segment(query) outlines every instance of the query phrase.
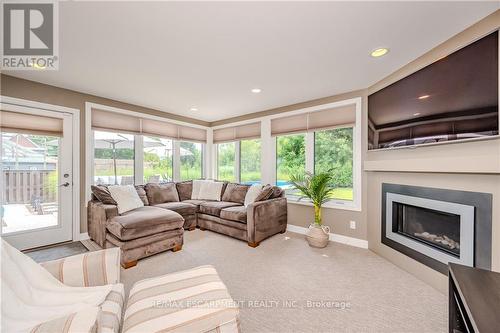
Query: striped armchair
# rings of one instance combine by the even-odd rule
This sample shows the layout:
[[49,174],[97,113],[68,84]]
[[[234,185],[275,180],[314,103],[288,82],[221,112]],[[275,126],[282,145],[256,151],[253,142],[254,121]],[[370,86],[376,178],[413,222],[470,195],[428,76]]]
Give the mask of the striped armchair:
[[[111,248],[109,249],[86,253],[43,263],[41,265],[55,277],[67,286],[82,287],[98,286],[109,284],[113,284],[113,289],[108,295],[106,299],[101,305],[101,309],[96,322],[98,333],[118,333],[121,325],[121,315],[125,297],[124,286],[120,282],[120,248]],[[71,324],[75,318],[67,317],[44,323],[35,328],[37,332],[71,332]]]

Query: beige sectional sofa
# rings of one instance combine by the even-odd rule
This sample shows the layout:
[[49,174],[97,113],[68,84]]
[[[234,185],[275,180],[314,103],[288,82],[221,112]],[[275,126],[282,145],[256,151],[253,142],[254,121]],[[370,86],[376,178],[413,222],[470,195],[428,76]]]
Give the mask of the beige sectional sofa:
[[244,207],[245,196],[250,186],[236,183],[223,183],[220,201],[213,201],[192,199],[192,181],[174,183],[141,185],[136,187],[137,192],[145,206],[127,212],[120,215],[116,205],[105,186],[92,186],[93,197],[88,206],[88,221],[89,237],[103,247],[120,247],[122,251],[122,265],[127,268],[135,265],[138,259],[168,250],[178,251],[183,247],[183,230],[194,230],[197,226],[202,230],[209,230],[230,236],[247,242],[249,246],[256,247],[263,240],[275,234],[285,232],[287,223],[287,202],[283,190],[276,186],[266,185],[256,201]]

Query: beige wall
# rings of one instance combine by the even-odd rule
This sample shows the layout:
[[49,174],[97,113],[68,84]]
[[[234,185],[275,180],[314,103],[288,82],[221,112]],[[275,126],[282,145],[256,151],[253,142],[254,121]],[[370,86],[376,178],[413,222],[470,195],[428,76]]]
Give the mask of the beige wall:
[[86,140],[85,135],[85,102],[91,102],[153,115],[171,119],[193,123],[207,126],[210,124],[196,119],[188,118],[160,111],[129,104],[96,96],[85,94],[32,81],[17,78],[1,74],[0,95],[40,102],[50,104],[74,108],[80,110],[80,141],[81,145],[80,154],[80,159],[81,163],[79,176],[81,185],[80,192],[81,201],[80,206],[81,211],[80,232],[82,233],[87,232],[87,223],[85,201],[85,145]]

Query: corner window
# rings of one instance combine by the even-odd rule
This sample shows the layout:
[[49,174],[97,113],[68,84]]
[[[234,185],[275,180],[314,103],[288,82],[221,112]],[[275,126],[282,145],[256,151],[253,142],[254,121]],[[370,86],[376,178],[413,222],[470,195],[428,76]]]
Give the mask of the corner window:
[[353,201],[353,127],[320,131],[314,132],[314,171],[316,174],[324,172],[330,172],[333,176],[333,182],[336,188],[331,197],[333,199]]
[[285,189],[287,194],[293,194],[292,187],[289,182],[291,174],[305,173],[306,169],[306,145],[305,134],[278,136],[276,139],[276,185]]
[[221,143],[217,145],[217,179],[230,182],[236,182],[237,178],[235,166],[236,148],[236,142],[230,142],[226,143]]
[[117,133],[112,132],[94,131],[94,184],[129,185],[134,183],[134,136],[129,134]]
[[202,151],[202,143],[186,142],[180,142],[180,173],[181,181],[195,179],[199,179],[203,177],[202,164],[203,166],[202,160],[203,156]]
[[244,184],[261,184],[261,139],[256,139],[254,140],[244,140],[240,142],[240,182]]
[[156,183],[173,181],[173,140],[155,137],[144,136],[143,139],[143,169],[144,183]]

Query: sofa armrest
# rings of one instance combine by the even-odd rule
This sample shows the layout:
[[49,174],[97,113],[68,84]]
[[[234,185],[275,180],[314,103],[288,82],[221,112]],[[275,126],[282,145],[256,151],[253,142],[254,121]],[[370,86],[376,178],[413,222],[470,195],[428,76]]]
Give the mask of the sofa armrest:
[[252,203],[247,208],[247,222],[248,242],[250,243],[257,244],[264,239],[277,233],[285,231],[287,226],[287,198],[278,198],[262,201]]
[[118,210],[116,205],[103,204],[102,202],[98,201],[89,201],[87,211],[88,229],[89,237],[93,240],[99,245],[104,248],[106,239],[106,227],[107,221],[118,214]]
[[61,282],[68,286],[80,287],[99,286],[109,284],[115,284],[120,282],[120,259],[121,253],[119,248],[110,248],[108,249],[85,253],[43,263],[41,265]]

